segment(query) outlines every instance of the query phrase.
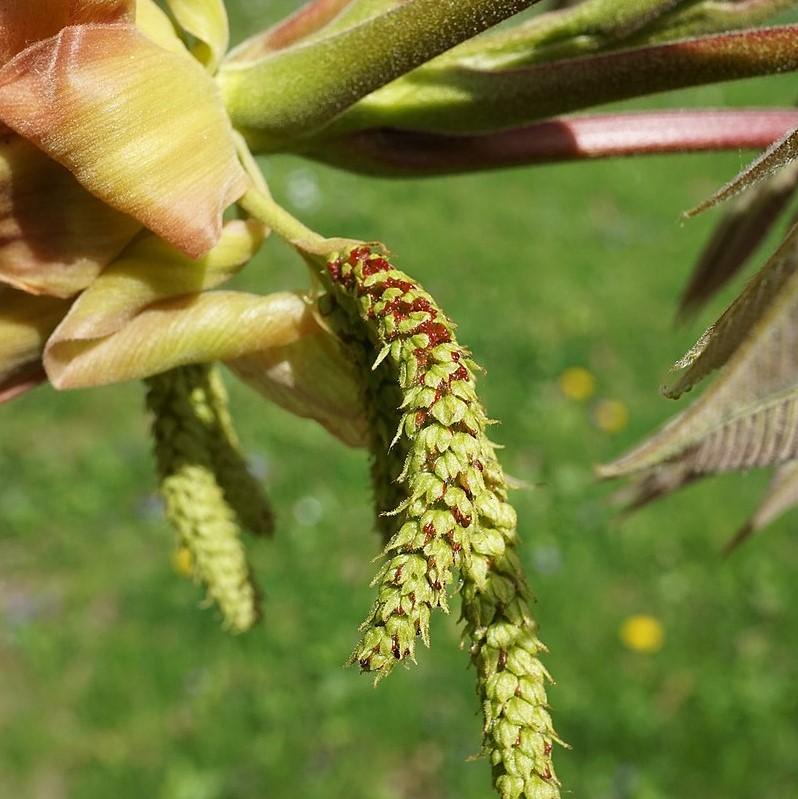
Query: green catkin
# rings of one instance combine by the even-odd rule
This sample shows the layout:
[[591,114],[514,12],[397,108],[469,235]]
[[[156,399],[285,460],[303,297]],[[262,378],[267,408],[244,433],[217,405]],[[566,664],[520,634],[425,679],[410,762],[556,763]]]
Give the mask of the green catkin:
[[399,407],[402,401],[396,370],[390,362],[384,361],[373,369],[374,351],[366,329],[356,312],[348,313],[329,293],[320,298],[320,311],[335,332],[358,367],[363,395],[363,404],[368,420],[369,440],[368,444],[371,462],[371,478],[375,509],[375,524],[386,546],[398,531],[399,516],[390,513],[407,499],[407,493],[398,479],[404,467],[405,448],[398,444],[391,446],[399,419]]
[[[384,677],[399,660],[413,656],[415,634],[428,639],[429,613],[435,607],[446,607],[446,589],[453,567],[460,567],[462,579],[463,620],[484,712],[484,749],[492,762],[495,786],[502,799],[556,799],[560,792],[551,759],[552,742],[557,741],[546,707],[547,672],[536,656],[545,651],[529,609],[528,594],[516,552],[516,515],[507,501],[507,483],[485,430],[488,421],[474,391],[473,364],[454,336],[454,327],[426,292],[371,247],[362,246],[330,258],[326,268],[338,302],[354,312],[369,331],[372,350],[380,352],[376,373],[390,362],[401,393],[398,430],[392,441],[405,463],[398,480],[409,498],[398,505],[397,531],[386,549],[388,560],[374,582],[379,586],[377,602],[361,628],[363,637],[352,657],[363,669]],[[386,406],[383,421],[392,415]],[[387,438],[377,434],[375,444]]]
[[529,608],[529,595],[516,551],[517,539],[515,512],[507,502],[506,480],[489,442],[485,442],[482,458],[486,491],[477,504],[478,512],[477,529],[471,540],[471,558],[462,567],[462,617],[465,623],[464,638],[477,673],[477,689],[483,708],[483,749],[491,761],[495,786],[501,799],[559,799],[559,784],[553,768],[551,755],[554,742],[561,743],[554,731],[547,709],[546,682],[552,680],[537,656],[547,650],[537,637],[537,627]]
[[147,404],[154,416],[153,433],[161,489],[167,517],[178,533],[181,544],[190,552],[194,577],[205,585],[209,598],[219,606],[226,627],[235,632],[244,632],[257,621],[257,597],[250,579],[236,514],[227,502],[215,474],[207,434],[208,404],[207,385],[207,366],[185,366],[148,379]]
[[362,637],[351,659],[381,679],[400,661],[414,658],[417,635],[428,644],[430,614],[437,606],[447,611],[447,590],[455,568],[467,557],[475,510],[471,500],[483,488],[481,473],[471,457],[486,419],[475,397],[471,370],[467,355],[453,338],[453,325],[438,309],[428,294],[371,248],[362,245],[328,261],[327,271],[341,305],[352,307],[369,332],[372,348],[380,353],[377,363],[390,362],[397,376],[402,399],[399,426],[393,440],[408,453],[398,479],[407,497],[393,512],[397,531],[386,548],[386,561],[373,582],[378,587],[376,602],[361,628]]
[[228,503],[234,509],[243,528],[256,535],[271,536],[274,531],[274,514],[260,484],[252,475],[242,452],[229,410],[227,391],[217,368],[209,368],[203,381],[203,388],[207,396],[209,413],[206,417],[210,451],[217,479]]

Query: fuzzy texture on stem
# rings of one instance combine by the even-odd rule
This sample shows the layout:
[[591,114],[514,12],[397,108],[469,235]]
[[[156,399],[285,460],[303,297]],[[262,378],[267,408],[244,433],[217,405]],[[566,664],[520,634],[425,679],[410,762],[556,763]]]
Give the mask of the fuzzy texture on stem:
[[322,135],[328,136],[370,128],[393,127],[452,133],[489,132],[517,126],[542,118],[608,103],[696,85],[798,70],[798,26],[787,25],[704,37],[671,43],[533,65],[528,67],[496,71],[457,67],[426,68],[412,73],[367,96],[335,121]]
[[225,104],[235,127],[242,132],[250,143],[261,149],[313,132],[364,96],[436,56],[533,4],[536,0],[408,0],[396,8],[331,37],[274,53],[254,61],[233,61],[222,66],[218,78]]
[[194,577],[205,585],[209,598],[219,606],[226,627],[235,632],[243,632],[251,627],[258,618],[256,593],[251,582],[235,511],[228,503],[216,475],[207,433],[207,419],[213,415],[206,391],[208,366],[187,366],[148,379],[147,404],[154,416],[153,429],[154,446],[167,518],[176,529],[180,542],[190,553]]

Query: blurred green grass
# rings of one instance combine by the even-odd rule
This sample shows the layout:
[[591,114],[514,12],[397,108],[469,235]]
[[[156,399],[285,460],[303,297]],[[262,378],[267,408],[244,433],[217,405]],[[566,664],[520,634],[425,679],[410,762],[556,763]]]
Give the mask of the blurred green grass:
[[[590,466],[617,454],[679,407],[657,395],[661,375],[723,302],[688,329],[675,329],[673,315],[678,292],[716,216],[682,224],[678,215],[735,172],[747,153],[559,166],[417,182],[368,181],[286,157],[263,164],[275,195],[321,232],[387,241],[403,267],[420,278],[460,324],[460,335],[488,371],[480,385],[510,474],[539,487],[515,494],[524,540],[522,556],[539,599],[537,610],[551,652],[546,662],[559,683],[549,694],[559,732],[574,748],[557,756],[567,795],[597,799],[754,799],[794,797],[798,780],[798,676],[794,517],[787,517],[726,562],[718,550],[757,501],[764,475],[736,475],[695,487],[620,524],[612,516],[605,487],[594,484]],[[323,431],[267,405],[244,387],[230,385],[241,433],[280,514],[276,541],[251,543],[255,572],[267,598],[261,628],[238,639],[224,635],[195,587],[174,573],[170,559],[173,542],[157,506],[139,385],[60,395],[41,389],[2,409],[0,461],[0,796],[27,799],[283,799],[476,799],[490,796],[489,766],[465,761],[478,750],[480,721],[466,656],[459,650],[456,616],[434,620],[432,650],[421,652],[419,667],[396,673],[375,690],[366,677],[342,668],[370,599],[369,581],[379,539],[373,534],[366,457],[335,444]],[[794,80],[787,76],[699,90],[656,100],[694,104],[793,102]],[[287,249],[272,241],[239,283],[258,292],[306,284],[302,267]],[[619,640],[619,626],[635,613],[651,614],[663,624],[666,645],[654,655],[628,651]],[[297,4],[230,2],[237,37]],[[572,366],[587,367],[597,378],[597,395],[583,402],[567,399],[558,388],[559,375]],[[619,399],[630,409],[629,425],[614,436],[596,427],[593,413],[600,399]]]

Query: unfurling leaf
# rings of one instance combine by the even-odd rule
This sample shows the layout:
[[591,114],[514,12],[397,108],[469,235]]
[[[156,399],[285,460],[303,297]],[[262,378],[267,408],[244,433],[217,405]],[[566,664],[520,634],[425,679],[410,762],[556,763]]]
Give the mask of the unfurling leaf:
[[798,270],[798,225],[788,233],[784,242],[745,288],[740,295],[675,365],[671,371],[686,370],[673,385],[663,389],[664,395],[675,399],[691,389],[705,377],[715,370],[722,367],[737,350],[749,334],[753,327],[768,311],[784,290],[785,285]]
[[0,281],[31,293],[65,297],[73,296],[90,284],[130,241],[140,226],[134,219],[110,207],[88,192],[67,169],[49,158],[30,143],[16,134],[0,132]]
[[200,257],[216,243],[220,234],[223,210],[242,195],[248,183],[236,157],[231,128],[213,81],[191,55],[181,55],[159,47],[131,25],[85,25],[65,28],[56,36],[28,47],[0,70],[0,120],[70,170],[84,187],[114,208],[128,214],[191,257]]
[[146,307],[158,301],[197,293],[215,288],[234,276],[256,253],[265,237],[261,223],[233,221],[226,224],[218,244],[205,256],[195,261],[153,235],[144,235],[131,244],[79,297],[50,343],[54,347],[65,341],[90,340],[102,338],[118,331]]
[[299,323],[300,337],[295,341],[284,346],[263,349],[226,363],[233,373],[271,401],[300,417],[313,419],[346,444],[355,447],[364,446],[368,438],[368,426],[362,403],[360,382],[353,363],[343,355],[340,341],[318,323],[312,307],[308,306],[304,316]]
[[135,0],[4,0],[0,6],[0,66],[33,43],[55,36],[65,27],[89,24],[113,24],[132,21],[136,4]]
[[[616,461],[599,469],[602,477],[618,477],[668,463],[681,463],[690,474],[703,474],[777,464],[798,457],[798,276],[794,269],[794,255],[780,260],[781,267],[768,265],[759,276],[760,295],[753,294],[750,308],[739,323],[748,333],[741,336],[732,323],[727,337],[718,337],[718,352],[714,357],[706,346],[708,363],[720,363],[732,352],[724,371],[712,386],[690,407],[633,450]],[[782,287],[776,292],[761,276],[769,271]],[[794,246],[794,235],[785,246]]]
[[756,511],[728,543],[724,549],[727,554],[735,549],[754,533],[759,531],[768,525],[777,518],[798,504],[798,461],[792,461],[783,464],[777,468],[765,495]]
[[228,503],[216,477],[204,419],[207,409],[207,396],[202,385],[207,373],[203,365],[183,368],[151,378],[148,382],[147,404],[154,416],[153,429],[156,456],[167,517],[178,533],[181,544],[190,551],[193,575],[206,586],[208,594],[221,610],[225,625],[235,632],[243,632],[254,624],[258,617],[256,594],[252,585],[235,513]]
[[690,281],[681,297],[679,311],[680,316],[685,317],[696,312],[746,265],[750,257],[765,238],[794,195],[798,185],[798,163],[793,163],[778,172],[734,201],[729,210],[714,231],[693,271]]
[[301,336],[300,326],[306,304],[300,296],[287,292],[261,296],[229,291],[217,291],[165,300],[148,306],[120,330],[110,336],[94,340],[53,340],[45,351],[44,364],[51,382],[58,389],[69,389],[103,385],[143,378],[188,364],[236,359],[255,351],[289,344]]
[[645,472],[629,485],[616,492],[612,499],[615,505],[621,505],[621,512],[625,515],[636,511],[677,491],[702,477],[691,472],[689,466],[678,462],[663,464]]
[[166,0],[179,25],[198,40],[194,52],[211,73],[215,72],[228,46],[229,32],[227,15],[223,0]]
[[692,217],[728,199],[768,178],[781,168],[786,166],[798,157],[798,128],[789,132],[752,162],[734,178],[722,187],[711,197],[687,212],[685,216]]
[[47,339],[69,308],[69,301],[50,297],[37,297],[6,287],[0,287],[0,402],[6,401],[18,395],[26,387],[30,387],[44,379],[41,363],[41,356]]

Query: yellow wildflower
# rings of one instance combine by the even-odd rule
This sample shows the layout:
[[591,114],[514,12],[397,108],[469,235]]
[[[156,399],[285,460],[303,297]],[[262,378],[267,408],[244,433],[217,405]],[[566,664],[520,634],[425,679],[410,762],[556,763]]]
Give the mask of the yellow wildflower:
[[628,423],[629,417],[628,409],[624,403],[618,400],[605,399],[598,402],[593,413],[595,423],[598,428],[605,432],[612,434],[619,432],[625,428]]
[[625,619],[620,628],[619,633],[621,640],[627,648],[638,652],[650,654],[657,652],[661,649],[664,643],[664,629],[659,620],[652,616],[643,614],[636,614]]
[[567,398],[580,401],[585,400],[592,396],[595,390],[595,379],[591,372],[582,367],[572,367],[565,370],[559,378],[559,385],[561,391]]

